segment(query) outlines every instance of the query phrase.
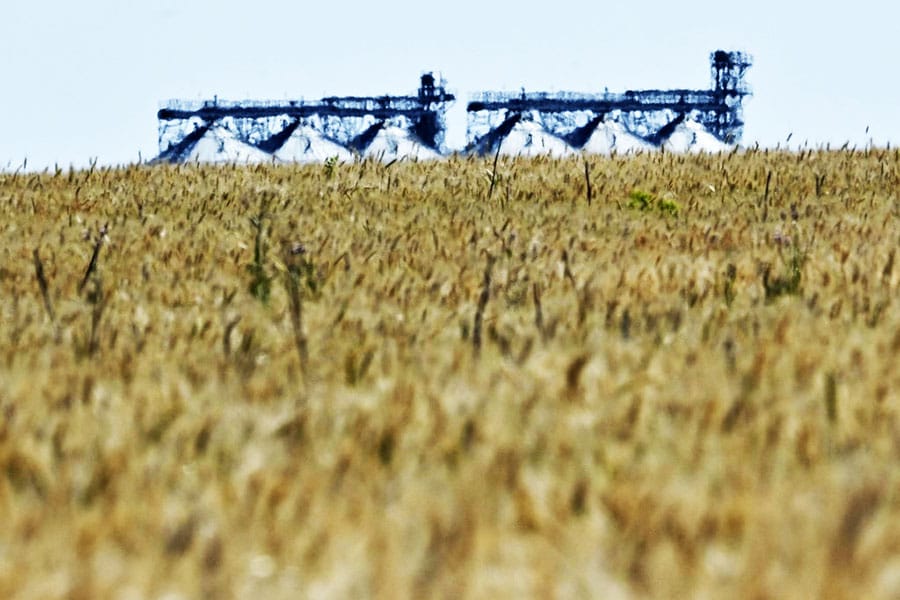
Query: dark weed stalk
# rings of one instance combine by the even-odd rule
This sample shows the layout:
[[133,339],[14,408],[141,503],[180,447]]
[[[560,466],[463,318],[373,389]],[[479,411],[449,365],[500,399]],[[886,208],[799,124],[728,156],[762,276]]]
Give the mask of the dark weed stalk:
[[541,299],[541,293],[539,284],[535,282],[532,287],[534,307],[535,307],[535,326],[542,340],[546,343],[548,338],[547,331],[544,324]]
[[889,254],[888,259],[882,271],[881,277],[884,284],[889,284],[892,278],[893,271],[895,260],[896,249],[892,249]]
[[91,280],[91,285],[86,295],[86,300],[91,307],[91,318],[90,329],[86,339],[79,339],[80,336],[76,337],[75,342],[76,357],[93,357],[99,349],[100,325],[103,315],[109,300],[109,296],[105,294],[102,286],[102,282],[99,276],[94,276]]
[[305,262],[302,257],[306,249],[300,244],[283,244],[283,260],[287,268],[284,278],[284,284],[290,300],[290,310],[295,344],[300,362],[302,372],[305,378],[308,374],[308,342],[303,330],[303,308],[299,282],[301,277],[304,273],[304,266]]
[[473,348],[476,356],[480,353],[482,342],[482,334],[483,314],[490,297],[491,273],[495,258],[489,255],[484,275],[483,283],[474,320],[473,329]]
[[566,370],[566,390],[571,400],[580,387],[580,378],[582,373],[590,358],[588,354],[581,354],[571,361]]
[[572,286],[574,290],[577,290],[577,286],[578,287],[573,274],[570,268],[569,256],[567,250],[563,249],[562,254],[562,259],[564,267],[564,276],[569,282]]
[[89,356],[93,356],[99,348],[99,332],[100,322],[104,311],[108,303],[108,297],[104,292],[102,288],[102,283],[99,277],[94,278],[94,290],[89,296],[89,300],[92,304],[91,327],[88,349]]
[[254,259],[252,264],[248,266],[252,278],[249,289],[252,295],[264,304],[268,302],[271,290],[271,279],[266,272],[265,267],[265,257],[266,253],[265,240],[265,226],[264,222],[267,215],[266,211],[267,207],[265,202],[260,210],[259,214],[249,219],[255,230],[254,245]]
[[492,196],[495,186],[497,174],[497,167],[500,153],[501,145],[502,144],[498,143],[494,158],[489,189],[487,199],[490,200]]
[[98,232],[95,242],[91,259],[80,283],[78,287],[78,293],[81,294],[84,288],[95,271],[97,267],[97,263],[104,238],[108,231],[108,223],[102,226]]
[[833,371],[829,371],[825,376],[824,389],[824,403],[828,420],[831,425],[836,425],[838,418],[838,410],[836,377]]
[[41,259],[37,247],[33,251],[33,259],[35,268],[36,276],[42,296],[45,309],[51,321],[55,323],[55,315],[49,294],[48,283],[45,276]]
[[726,305],[730,307],[735,299],[735,291],[734,286],[737,274],[736,266],[732,263],[729,263],[726,268],[724,280],[723,293]]
[[588,315],[593,308],[594,302],[594,295],[591,286],[591,281],[588,280],[577,294],[578,303],[577,314],[577,321],[579,329],[583,327],[586,321]]
[[822,190],[827,174],[824,173],[820,175],[818,174],[814,174],[815,182],[815,194],[817,198],[821,196]]
[[587,205],[591,207],[592,201],[592,189],[590,175],[590,170],[588,161],[585,156],[583,160],[584,167],[584,171],[586,186],[586,197]]
[[772,172],[770,169],[767,173],[764,196],[762,204],[763,204],[763,208],[762,221],[766,223],[768,216],[768,210],[769,206],[768,201],[769,199],[770,187],[772,176]]
[[241,316],[237,316],[225,324],[223,336],[223,353],[228,358],[231,354],[231,333],[241,320]]

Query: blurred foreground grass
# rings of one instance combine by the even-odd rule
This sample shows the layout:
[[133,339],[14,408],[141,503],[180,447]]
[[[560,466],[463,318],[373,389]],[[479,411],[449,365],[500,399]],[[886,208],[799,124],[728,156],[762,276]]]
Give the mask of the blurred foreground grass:
[[541,160],[482,160],[305,167],[146,167],[0,176],[0,598],[545,598],[900,597],[900,269],[894,262],[900,239],[900,152],[874,149],[864,152],[741,153],[711,156],[654,155],[588,159],[589,195],[582,160]]

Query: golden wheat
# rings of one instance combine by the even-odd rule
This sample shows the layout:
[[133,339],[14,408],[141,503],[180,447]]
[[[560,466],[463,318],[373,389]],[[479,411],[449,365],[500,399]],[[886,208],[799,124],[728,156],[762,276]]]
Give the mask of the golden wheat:
[[863,151],[745,152],[707,156],[653,155],[563,160],[480,160],[311,167],[160,166],[0,176],[0,598],[378,598],[898,597],[900,591],[900,313],[896,249],[900,244],[900,151]]

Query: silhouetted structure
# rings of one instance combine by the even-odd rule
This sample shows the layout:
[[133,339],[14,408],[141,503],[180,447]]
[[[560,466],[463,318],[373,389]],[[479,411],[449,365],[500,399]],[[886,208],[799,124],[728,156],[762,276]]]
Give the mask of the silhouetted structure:
[[193,143],[214,125],[223,126],[234,132],[239,139],[267,152],[275,152],[301,124],[309,126],[339,144],[352,149],[362,149],[377,132],[388,124],[397,125],[409,130],[425,145],[436,150],[441,149],[445,129],[444,116],[447,105],[455,99],[431,73],[421,75],[419,91],[415,96],[329,97],[314,101],[224,101],[217,99],[195,102],[171,99],[158,111],[160,159],[179,157],[181,149]]
[[467,107],[468,121],[467,139],[471,148],[492,148],[490,136],[500,136],[522,118],[538,121],[546,130],[564,139],[575,148],[580,148],[601,122],[611,118],[623,124],[628,131],[654,144],[659,144],[679,124],[688,118],[698,122],[723,142],[733,144],[740,140],[743,128],[742,101],[751,92],[744,80],[745,71],[752,65],[750,55],[719,50],[711,53],[712,89],[706,90],[685,89],[628,91],[621,93],[588,94],[567,92],[551,94],[542,92],[513,94],[494,92],[481,93],[472,98]]
[[[313,101],[192,101],[170,100],[158,111],[160,161],[202,160],[215,162],[273,160],[294,161],[317,161],[336,156],[352,157],[351,151],[366,156],[380,156],[384,159],[436,157],[443,150],[446,108],[456,98],[430,73],[424,73],[416,95],[328,97]],[[467,106],[467,139],[471,153],[492,153],[514,131],[525,136],[520,149],[511,141],[511,153],[555,152],[561,156],[574,149],[598,152],[631,148],[649,149],[669,143],[670,137],[691,138],[685,147],[692,148],[700,134],[713,141],[700,148],[716,148],[739,142],[743,131],[742,102],[751,92],[743,79],[752,59],[744,53],[718,50],[711,54],[712,88],[704,90],[683,89],[628,91],[621,93],[514,93],[486,92],[475,95]],[[608,145],[589,143],[607,135]]]

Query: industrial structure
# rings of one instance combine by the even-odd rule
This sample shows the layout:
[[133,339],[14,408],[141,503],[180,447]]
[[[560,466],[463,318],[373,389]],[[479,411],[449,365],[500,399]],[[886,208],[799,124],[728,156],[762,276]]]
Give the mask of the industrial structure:
[[[445,152],[446,109],[456,98],[430,73],[424,73],[416,95],[329,97],[314,101],[192,101],[170,100],[158,111],[160,160],[171,162],[259,162],[266,159],[287,162],[322,161],[333,156],[347,161],[356,156],[371,156],[385,160],[404,158],[436,158]],[[742,102],[751,92],[743,78],[752,61],[746,53],[719,51],[711,53],[712,87],[705,90],[684,89],[628,91],[621,93],[519,93],[485,92],[475,95],[467,105],[467,151],[478,154],[498,152],[519,155],[546,154],[559,157],[576,152],[636,152],[660,147],[674,151],[720,151],[739,142],[743,129]]]
[[435,152],[442,151],[445,127],[444,116],[447,105],[456,99],[431,73],[421,75],[419,91],[415,96],[329,97],[314,101],[224,101],[217,99],[198,102],[170,100],[158,111],[160,159],[179,163],[195,144],[215,128],[224,129],[243,143],[273,155],[301,128],[319,135],[309,142],[335,144],[361,154],[382,131],[398,128],[413,137],[414,141]]
[[549,133],[565,140],[575,149],[583,148],[600,124],[613,120],[631,134],[656,146],[660,146],[677,126],[687,120],[697,123],[725,144],[735,144],[740,140],[743,128],[742,101],[751,92],[744,80],[746,70],[752,65],[748,54],[718,50],[711,54],[712,88],[707,90],[676,89],[672,90],[648,90],[598,94],[565,92],[552,94],[542,92],[513,94],[498,92],[484,92],[472,98],[467,107],[468,120],[467,137],[470,149],[483,152],[491,149],[522,120],[537,122]]

